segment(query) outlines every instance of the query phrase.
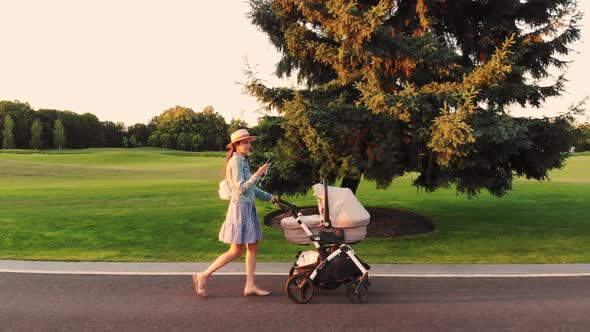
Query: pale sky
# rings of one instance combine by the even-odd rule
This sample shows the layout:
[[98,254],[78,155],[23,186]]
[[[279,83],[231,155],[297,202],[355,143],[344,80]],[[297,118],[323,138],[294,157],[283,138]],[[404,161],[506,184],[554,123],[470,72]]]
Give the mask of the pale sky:
[[[29,103],[34,109],[47,108],[94,114],[102,121],[121,121],[128,125],[148,122],[150,118],[175,105],[180,105],[199,111],[211,104],[228,122],[233,118],[241,118],[254,126],[260,114],[255,112],[259,106],[254,98],[243,94],[241,86],[235,83],[246,81],[243,71],[247,61],[270,86],[294,86],[295,80],[279,80],[272,75],[279,56],[265,34],[257,30],[246,17],[249,7],[246,0],[220,1],[173,0],[164,1],[148,0],[104,0],[98,1],[76,0],[0,0],[0,39],[2,47],[0,54],[0,100],[18,100]],[[579,53],[571,58],[574,62],[566,76],[570,81],[566,86],[567,93],[562,97],[552,98],[537,114],[555,115],[590,93],[590,85],[584,78],[590,74],[590,42],[578,42],[573,46]],[[590,13],[590,0],[580,0],[582,12]],[[582,21],[584,38],[590,24],[590,14]],[[533,114],[526,110],[515,110],[514,114]]]

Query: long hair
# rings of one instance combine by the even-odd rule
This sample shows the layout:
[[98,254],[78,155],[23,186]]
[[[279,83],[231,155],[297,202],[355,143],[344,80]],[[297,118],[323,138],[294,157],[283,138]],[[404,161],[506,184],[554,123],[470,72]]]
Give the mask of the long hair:
[[225,159],[223,175],[225,179],[227,167],[227,165],[229,161],[232,157],[235,151],[236,153],[237,149],[235,144],[231,144]]

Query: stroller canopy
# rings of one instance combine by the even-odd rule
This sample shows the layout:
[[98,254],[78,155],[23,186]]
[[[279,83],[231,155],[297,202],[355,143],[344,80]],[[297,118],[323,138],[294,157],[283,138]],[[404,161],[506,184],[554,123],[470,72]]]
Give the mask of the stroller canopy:
[[[371,216],[358,200],[352,191],[348,188],[344,188],[328,186],[328,198],[329,218],[332,224],[332,227],[339,228],[354,228],[368,225]],[[313,186],[314,195],[318,200],[318,208],[323,219],[324,217],[324,188],[323,184],[319,183]]]

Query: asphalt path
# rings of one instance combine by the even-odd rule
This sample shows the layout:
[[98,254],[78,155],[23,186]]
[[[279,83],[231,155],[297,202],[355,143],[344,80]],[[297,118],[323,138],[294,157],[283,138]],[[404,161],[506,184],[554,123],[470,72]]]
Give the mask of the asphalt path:
[[590,331],[590,277],[500,278],[395,278],[373,277],[367,304],[350,304],[344,292],[344,287],[331,291],[317,290],[311,302],[303,305],[292,303],[282,290],[287,276],[258,276],[258,283],[274,293],[268,297],[246,297],[241,294],[245,276],[213,276],[208,285],[210,297],[204,300],[195,295],[190,276],[73,275],[0,273],[0,331],[7,331],[206,331],[437,331],[443,330]]

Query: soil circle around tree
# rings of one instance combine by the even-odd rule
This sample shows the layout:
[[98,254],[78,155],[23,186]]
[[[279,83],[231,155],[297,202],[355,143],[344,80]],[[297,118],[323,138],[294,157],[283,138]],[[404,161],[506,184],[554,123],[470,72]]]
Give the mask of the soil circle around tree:
[[[367,227],[367,238],[387,238],[401,236],[414,235],[432,232],[436,227],[433,221],[429,218],[423,215],[408,210],[402,209],[375,207],[365,207],[370,215],[370,221]],[[281,229],[280,222],[283,218],[290,216],[290,212],[282,210],[277,210],[265,216],[264,221],[265,225],[275,228]],[[303,215],[308,215],[319,214],[317,206],[315,207],[305,207],[299,208]]]

